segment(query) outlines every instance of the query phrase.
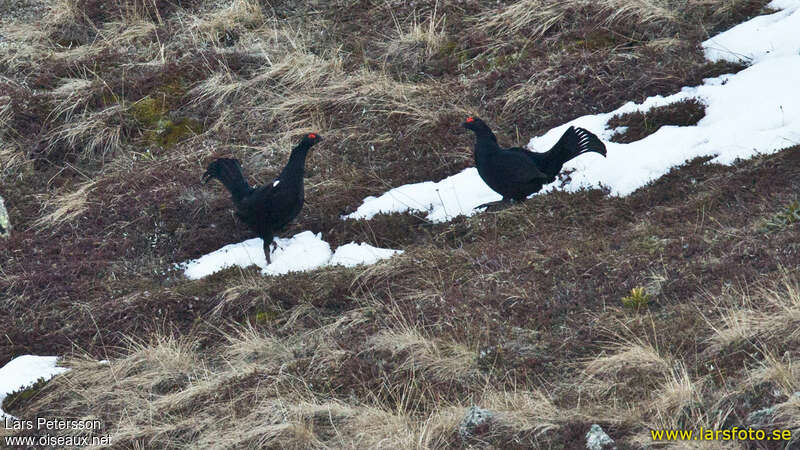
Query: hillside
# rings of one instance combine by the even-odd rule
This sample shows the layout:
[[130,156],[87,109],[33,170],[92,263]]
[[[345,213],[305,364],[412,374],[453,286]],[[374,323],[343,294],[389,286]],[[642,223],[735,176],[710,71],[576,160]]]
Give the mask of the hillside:
[[[774,12],[762,1],[481,1],[177,1],[16,0],[0,3],[0,188],[13,228],[0,242],[0,368],[19,354],[58,355],[70,370],[26,396],[9,396],[2,409],[19,417],[72,417],[100,419],[115,448],[450,448],[584,448],[591,424],[599,424],[623,449],[653,446],[649,429],[748,426],[767,429],[800,429],[798,346],[800,235],[800,145],[788,138],[782,151],[721,163],[709,155],[691,159],[632,192],[575,183],[590,169],[576,165],[556,189],[504,210],[436,220],[416,210],[347,219],[365,200],[404,185],[445,179],[472,165],[472,138],[458,124],[471,113],[491,121],[502,143],[524,143],[580,116],[603,113],[743,69],[751,62],[707,61],[702,41],[755,16]],[[240,158],[252,184],[277,176],[296,138],[313,130],[326,136],[308,157],[305,207],[284,238],[311,230],[335,248],[354,241],[404,252],[370,266],[330,267],[266,277],[257,267],[232,267],[194,281],[176,265],[254,236],[232,216],[229,195],[217,184],[199,182],[206,164],[220,155]],[[707,114],[703,104],[688,100],[612,118],[616,142],[639,142],[666,126],[692,126]],[[458,426],[472,404],[494,414],[487,425],[466,431]],[[784,448],[775,443],[697,442],[697,448]]]

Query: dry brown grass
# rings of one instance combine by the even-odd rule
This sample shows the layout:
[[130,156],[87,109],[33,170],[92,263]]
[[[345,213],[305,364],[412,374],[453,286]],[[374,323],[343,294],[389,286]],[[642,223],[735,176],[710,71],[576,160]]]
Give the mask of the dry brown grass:
[[488,30],[498,32],[502,35],[517,35],[523,33],[532,39],[539,39],[553,29],[560,31],[570,26],[575,13],[584,9],[589,9],[596,14],[602,14],[605,18],[601,25],[612,28],[621,24],[643,26],[654,24],[676,23],[679,19],[678,13],[663,2],[647,0],[628,1],[608,0],[601,2],[584,2],[580,1],[560,2],[547,2],[539,0],[526,0],[510,4],[499,12],[493,11],[481,17],[480,25]]
[[753,293],[739,292],[736,299],[725,304],[722,315],[715,319],[707,319],[708,324],[715,332],[710,338],[711,345],[707,351],[712,352],[744,344],[756,345],[760,342],[777,340],[787,342],[795,342],[799,337],[796,330],[800,319],[800,292],[795,281],[791,278],[787,278],[782,285],[759,289],[756,301]]
[[95,184],[94,180],[81,185],[71,192],[61,193],[54,196],[45,202],[45,213],[32,224],[36,227],[42,229],[56,227],[74,220],[84,214],[88,208],[88,198],[91,191]]
[[[664,348],[672,338],[660,320],[634,316],[604,324],[611,343],[584,360],[577,372],[573,361],[559,362],[574,375],[548,380],[514,380],[504,386],[501,359],[486,373],[477,365],[478,346],[429,335],[404,312],[409,298],[381,299],[365,297],[358,308],[330,316],[308,303],[299,304],[273,319],[222,332],[223,343],[209,345],[192,337],[161,337],[148,342],[133,342],[106,366],[77,359],[67,362],[74,370],[54,380],[34,403],[25,407],[42,412],[53,411],[101,418],[118,445],[149,445],[158,440],[170,448],[223,445],[231,446],[272,445],[295,448],[339,447],[440,448],[459,444],[456,429],[468,406],[475,403],[496,413],[489,431],[477,438],[501,446],[514,442],[538,442],[544,445],[575,428],[585,435],[589,423],[602,422],[605,429],[626,429],[629,445],[648,445],[649,429],[680,428],[688,421],[709,428],[727,427],[735,412],[729,401],[767,382],[778,387],[784,400],[776,402],[779,420],[789,423],[797,417],[795,401],[788,397],[798,388],[797,373],[791,356],[778,357],[764,346],[758,361],[728,372],[725,384],[719,385],[712,374],[697,373],[718,355],[705,355],[706,360],[694,361],[695,355],[672,354]],[[717,304],[735,308],[746,303],[773,309],[768,297],[785,302],[795,293],[792,282],[786,281],[746,298],[721,297]],[[268,299],[271,285],[260,277],[243,272],[238,285],[224,294],[229,308],[253,295]],[[342,369],[360,360],[366,360],[378,378],[379,386],[358,388],[365,379],[351,378]],[[471,393],[457,401],[443,397],[430,387],[456,384]],[[395,262],[360,279],[371,284],[403,267]],[[721,333],[709,315],[698,333],[707,340]],[[230,432],[222,436],[209,431],[210,424],[225,425]],[[770,347],[784,345],[787,340],[763,343]],[[406,258],[431,257],[411,252]],[[653,332],[653,336],[641,336],[642,330]],[[790,332],[777,335],[792,340]]]
[[217,45],[223,45],[230,46],[240,39],[240,35],[250,29],[256,28],[267,22],[264,12],[258,2],[250,0],[235,0],[227,7],[202,17],[193,16],[190,31],[197,33],[197,39]]
[[122,149],[123,142],[125,106],[115,105],[97,112],[84,114],[53,130],[50,140],[51,149],[55,149],[60,145],[66,145],[75,149],[80,149],[81,153],[86,157],[99,155],[100,158],[111,158]]
[[[66,389],[81,387],[87,389],[76,397],[68,396],[71,408],[79,409],[85,407],[98,411],[103,404],[116,411],[113,415],[101,415],[116,445],[150,445],[157,441],[162,448],[194,448],[198,446],[279,446],[283,448],[327,448],[331,446],[349,448],[428,448],[423,442],[433,438],[423,425],[412,421],[411,412],[400,409],[391,411],[366,404],[352,404],[326,399],[327,395],[291,372],[291,366],[299,361],[306,343],[297,340],[292,344],[278,338],[263,335],[252,328],[244,328],[227,337],[227,351],[211,359],[194,359],[200,356],[191,340],[166,337],[147,344],[132,343],[128,356],[103,364],[76,358],[67,363],[72,371],[56,382]],[[60,389],[41,398],[42,402],[63,402],[65,390]],[[221,389],[227,391],[221,403],[219,398]],[[218,427],[224,425],[228,430],[220,434]],[[178,430],[193,430],[187,436]],[[132,401],[123,404],[124,397]]]
[[369,351],[378,352],[388,352],[390,358],[396,358],[400,355],[406,355],[404,360],[397,366],[396,370],[413,374],[418,371],[428,374],[435,379],[450,383],[469,384],[481,384],[480,375],[476,365],[477,350],[469,348],[462,344],[450,342],[437,342],[422,336],[418,330],[407,329],[402,331],[395,331],[385,330],[371,337],[369,341]]
[[[437,448],[448,439],[465,408],[443,404],[427,417],[419,416],[401,404],[394,411],[371,405],[325,399],[327,395],[292,374],[290,368],[303,344],[297,341],[291,351],[279,339],[263,335],[251,328],[244,328],[226,338],[228,350],[211,359],[201,356],[190,339],[162,337],[147,343],[132,343],[125,357],[101,363],[82,358],[72,359],[65,364],[72,370],[51,383],[52,390],[38,399],[42,405],[66,402],[65,409],[76,412],[86,408],[101,414],[81,417],[102,419],[115,445],[152,445],[157,441],[162,448],[195,448],[199,446],[278,446],[285,448]],[[519,433],[530,432],[540,435],[554,428],[565,416],[540,392],[505,392],[487,391],[479,402],[498,412],[498,423]],[[217,427],[223,425],[227,431],[221,434]],[[412,384],[409,389],[419,388]]]

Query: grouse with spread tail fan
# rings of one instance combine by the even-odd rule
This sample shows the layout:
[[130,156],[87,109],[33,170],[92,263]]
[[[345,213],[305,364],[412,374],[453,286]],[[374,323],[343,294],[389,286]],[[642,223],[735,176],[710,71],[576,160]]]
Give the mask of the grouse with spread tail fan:
[[520,147],[504,148],[499,146],[495,135],[484,121],[476,117],[468,117],[462,126],[474,132],[475,136],[474,154],[476,167],[480,176],[489,187],[503,196],[503,200],[480,205],[478,208],[497,203],[505,203],[515,201],[523,201],[530,195],[538,191],[546,184],[553,182],[565,163],[583,153],[594,152],[606,156],[606,148],[596,135],[582,128],[570,126],[555,145],[548,152],[538,153]]

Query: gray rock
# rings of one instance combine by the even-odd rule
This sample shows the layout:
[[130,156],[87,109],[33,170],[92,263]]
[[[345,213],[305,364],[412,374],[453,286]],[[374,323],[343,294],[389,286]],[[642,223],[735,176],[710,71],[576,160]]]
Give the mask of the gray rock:
[[[775,422],[778,405],[774,405],[769,407],[768,407],[751,412],[746,418],[745,423],[748,427],[755,428],[767,428]],[[800,392],[796,392],[791,395],[787,401],[800,399]]]
[[771,424],[774,419],[774,416],[777,408],[774,406],[765,408],[751,412],[747,417],[745,422],[749,427],[754,428],[764,428]]
[[472,436],[483,433],[488,429],[490,421],[494,417],[494,413],[490,411],[473,405],[459,424],[459,434],[462,439],[466,440]]
[[7,210],[6,210],[2,196],[0,196],[0,238],[4,238],[9,236],[11,228],[11,224],[9,218]]
[[597,424],[592,424],[586,435],[586,445],[589,450],[605,450],[616,449],[614,442],[606,432]]

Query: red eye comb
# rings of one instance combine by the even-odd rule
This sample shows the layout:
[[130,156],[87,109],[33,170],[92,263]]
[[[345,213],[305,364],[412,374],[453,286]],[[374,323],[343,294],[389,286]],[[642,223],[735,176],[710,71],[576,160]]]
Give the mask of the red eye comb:
[[472,117],[468,117],[466,120],[466,122],[471,123],[469,122],[474,122],[475,119]]
[[314,133],[310,133],[309,135],[308,133],[308,137],[311,139],[314,139],[318,136]]

